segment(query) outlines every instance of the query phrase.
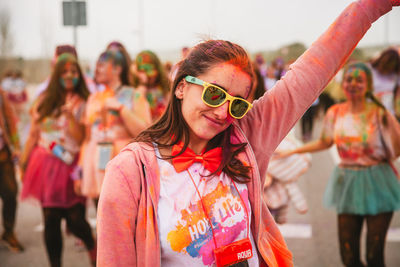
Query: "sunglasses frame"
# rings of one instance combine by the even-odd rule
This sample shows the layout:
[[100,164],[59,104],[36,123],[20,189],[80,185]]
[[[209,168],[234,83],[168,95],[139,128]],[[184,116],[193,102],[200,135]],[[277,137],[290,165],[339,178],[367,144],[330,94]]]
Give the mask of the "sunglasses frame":
[[[231,116],[236,119],[240,119],[244,117],[247,113],[253,106],[251,103],[244,99],[239,97],[235,97],[231,95],[219,86],[203,81],[195,77],[188,75],[185,77],[185,81],[189,82],[190,83],[198,85],[203,86],[202,99],[202,100],[207,106],[214,107],[218,107],[223,105],[227,101],[229,101],[229,108],[228,108],[230,116]],[[217,88],[223,92],[226,96],[225,98],[220,104],[214,105],[208,103],[204,100],[204,96],[206,91],[209,87],[212,87]],[[238,117],[239,116],[234,116],[231,111],[232,109],[232,104],[234,100],[238,100],[243,101],[248,104],[248,108],[247,109],[242,116]]]

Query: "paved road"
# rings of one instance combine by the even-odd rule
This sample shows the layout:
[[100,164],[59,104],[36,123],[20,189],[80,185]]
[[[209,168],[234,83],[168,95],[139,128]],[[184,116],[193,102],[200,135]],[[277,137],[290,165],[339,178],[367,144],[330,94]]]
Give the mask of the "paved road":
[[[2,244],[0,244],[0,267],[45,267],[49,266],[43,238],[43,230],[41,209],[38,205],[30,203],[23,202],[19,203],[16,232],[20,241],[25,246],[25,251],[21,253],[15,253],[11,252]],[[64,239],[63,260],[63,267],[90,267],[90,262],[86,250],[80,245],[76,245],[76,240],[72,235],[67,235],[65,229],[63,232]],[[94,218],[94,208],[90,206],[89,209],[89,218]]]
[[[322,205],[322,196],[330,173],[333,168],[333,162],[328,152],[321,152],[313,155],[313,164],[309,172],[300,180],[299,184],[306,196],[309,206],[309,212],[304,215],[297,214],[292,208],[289,213],[289,223],[282,229],[289,247],[294,254],[295,267],[341,266],[338,247],[336,221],[336,212],[325,209]],[[48,266],[42,235],[42,221],[40,208],[29,203],[19,203],[16,231],[20,240],[26,247],[26,251],[20,254],[11,253],[5,247],[0,245],[0,267],[23,267],[27,266],[36,267]],[[64,254],[63,259],[64,267],[80,267],[90,266],[87,253],[75,245],[75,238],[68,236],[64,233]],[[386,259],[388,267],[400,266],[400,235],[396,230],[400,230],[400,214],[396,213],[391,225],[392,230],[389,237],[399,241],[388,241],[386,248]],[[89,218],[95,218],[94,210],[91,205],[88,210]]]

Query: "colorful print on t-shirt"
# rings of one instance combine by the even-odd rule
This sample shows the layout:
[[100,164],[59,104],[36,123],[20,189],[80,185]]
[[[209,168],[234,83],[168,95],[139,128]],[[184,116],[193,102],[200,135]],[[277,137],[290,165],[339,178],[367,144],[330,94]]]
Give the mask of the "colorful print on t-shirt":
[[[206,209],[209,214],[214,234],[210,228],[209,222],[203,211],[201,200],[197,200],[194,204],[190,204],[188,208],[180,211],[181,217],[174,230],[169,232],[167,238],[173,250],[177,252],[181,252],[186,251],[191,257],[201,257],[204,264],[211,264],[214,260],[213,251],[215,247],[213,239],[213,233],[215,237],[218,247],[227,245],[235,241],[242,231],[246,231],[247,227],[246,213],[243,208],[241,201],[233,186],[225,185],[220,181],[217,187],[211,192],[203,196],[202,199]],[[247,190],[243,190],[242,197],[246,197],[247,202]]]
[[384,160],[386,156],[384,148],[382,144],[382,138],[380,132],[385,130],[379,119],[379,107],[371,103],[367,103],[366,111],[359,113],[353,113],[349,112],[347,103],[333,105],[328,111],[325,117],[322,130],[321,139],[325,141],[333,140],[337,148],[341,160],[341,164],[350,165],[359,165],[368,166],[376,164]]
[[[195,163],[188,169],[199,191],[198,193],[187,171],[176,173],[172,165],[166,161],[159,159],[160,173],[160,197],[158,207],[159,228],[162,252],[162,264],[168,266],[183,264],[187,266],[195,266],[212,265],[215,261],[213,252],[216,247],[214,243],[214,235],[217,247],[225,246],[247,237],[249,221],[246,212],[251,216],[251,210],[248,198],[247,186],[243,184],[235,184],[240,193],[240,197],[231,179],[223,173],[219,176],[203,177],[210,173],[199,163]],[[250,231],[249,236],[253,244],[253,256],[254,254],[254,245]],[[245,210],[242,201],[247,204]],[[206,217],[204,209],[207,211]],[[199,194],[202,196],[200,201]],[[257,258],[253,257],[251,261]],[[210,228],[210,220],[212,225]]]

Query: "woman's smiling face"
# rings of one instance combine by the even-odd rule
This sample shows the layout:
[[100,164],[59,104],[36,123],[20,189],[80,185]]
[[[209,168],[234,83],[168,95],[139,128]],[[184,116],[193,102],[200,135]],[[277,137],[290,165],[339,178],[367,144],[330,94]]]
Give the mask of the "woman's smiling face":
[[367,75],[364,70],[363,70],[359,68],[350,68],[345,74],[342,84],[343,89],[346,96],[348,100],[356,100],[360,99],[365,98],[365,97],[368,87]]
[[[175,93],[176,97],[181,100],[183,118],[184,118],[189,127],[190,137],[190,143],[195,142],[206,143],[218,134],[226,129],[234,120],[230,115],[228,110],[229,106],[229,101],[216,108],[207,106],[202,99],[203,86],[182,81],[177,87]],[[212,67],[204,74],[197,76],[197,78],[225,89],[230,95],[240,97],[246,99],[250,93],[251,87],[251,77],[239,68],[229,63],[221,63]]]
[[62,70],[60,80],[61,84],[64,88],[66,90],[73,90],[78,83],[79,81],[79,74],[78,69],[75,63],[67,62],[66,62]]

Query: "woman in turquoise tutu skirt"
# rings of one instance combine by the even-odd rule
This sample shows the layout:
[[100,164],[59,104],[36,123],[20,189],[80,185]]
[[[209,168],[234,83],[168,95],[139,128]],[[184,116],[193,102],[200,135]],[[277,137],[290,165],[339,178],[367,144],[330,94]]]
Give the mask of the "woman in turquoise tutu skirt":
[[373,95],[371,70],[363,63],[352,63],[345,69],[342,83],[342,87],[348,101],[332,106],[325,115],[321,138],[294,150],[280,153],[280,158],[296,153],[314,152],[329,148],[335,143],[340,157],[340,164],[336,166],[328,183],[324,198],[324,204],[328,207],[335,207],[338,213],[338,222],[340,249],[342,261],[345,266],[364,266],[360,258],[360,238],[363,222],[366,221],[367,229],[367,246],[366,257],[368,266],[384,266],[384,246],[386,236],[394,211],[400,209],[400,185],[396,171],[391,163],[400,153],[400,125],[396,120]]

